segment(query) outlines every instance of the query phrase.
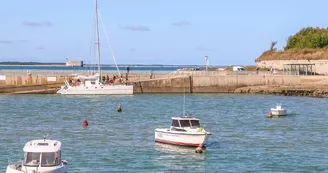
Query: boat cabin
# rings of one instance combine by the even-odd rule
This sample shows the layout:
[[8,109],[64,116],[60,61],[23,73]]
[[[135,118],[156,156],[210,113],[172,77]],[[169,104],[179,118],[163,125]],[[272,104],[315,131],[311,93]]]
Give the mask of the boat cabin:
[[279,103],[275,105],[277,106],[273,109],[280,110],[284,109],[282,105],[282,104]]
[[78,76],[73,78],[74,80],[73,86],[93,86],[97,84],[97,85],[100,84],[99,80],[99,76],[97,73],[96,75],[90,76]]
[[181,129],[181,131],[185,131],[182,129],[187,128],[193,129],[197,128],[200,128],[200,123],[199,119],[191,117],[172,117],[171,130],[177,130]]
[[282,109],[282,105],[278,105],[277,104],[276,109]]
[[25,151],[23,165],[29,167],[49,167],[58,166],[62,163],[61,158],[61,142],[60,142],[56,140],[51,140],[46,139],[42,140],[33,140],[26,143],[23,150]]

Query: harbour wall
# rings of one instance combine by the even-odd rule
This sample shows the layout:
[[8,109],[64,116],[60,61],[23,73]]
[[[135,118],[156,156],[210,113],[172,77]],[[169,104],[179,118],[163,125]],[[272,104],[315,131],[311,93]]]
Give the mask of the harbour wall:
[[[0,75],[0,87],[3,86],[27,86],[55,84],[64,84],[64,80],[67,79],[72,78],[76,75],[64,74],[66,75],[52,74],[9,74],[3,75],[5,74]],[[162,75],[135,75],[127,77],[130,81],[143,80],[152,79],[162,77]]]
[[[56,93],[57,90],[59,90],[60,86],[64,85],[64,80],[72,78],[76,75],[68,74],[24,74],[17,73],[17,74],[0,73],[0,93]],[[155,74],[157,75],[151,74],[141,74],[139,75],[129,75],[128,78],[129,81],[137,81],[151,79],[160,78],[164,75]],[[104,75],[107,75],[105,72]],[[113,76],[111,74],[108,75]]]
[[262,76],[256,75],[252,76],[238,75],[234,75],[230,76],[182,76],[161,78],[134,82],[134,93],[179,93],[183,92],[198,93],[225,93],[234,92],[237,88],[249,86],[264,86],[262,85],[271,86],[298,86],[304,84],[327,83],[328,85],[328,78],[308,79],[304,79],[300,76]]
[[[206,73],[202,72],[196,73],[183,72],[178,73],[159,75],[141,75],[129,76],[129,82],[134,85],[134,94],[151,93],[223,93],[267,93],[265,94],[275,93],[287,95],[304,95],[304,93],[312,93],[320,91],[321,95],[326,94],[326,88],[328,88],[328,76],[291,76],[263,74],[252,75],[238,74],[216,73],[212,72]],[[18,75],[0,75],[0,93],[54,93],[64,84],[64,80],[73,76],[67,75],[34,75]]]
[[171,77],[134,82],[134,93],[184,93],[182,92],[191,93],[239,93],[262,94],[269,94],[289,96],[304,96],[315,97],[328,98],[328,76],[180,76],[178,77]]

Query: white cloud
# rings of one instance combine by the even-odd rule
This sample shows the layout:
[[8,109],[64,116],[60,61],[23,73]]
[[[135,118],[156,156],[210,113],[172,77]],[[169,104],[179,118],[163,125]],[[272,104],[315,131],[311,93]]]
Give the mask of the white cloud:
[[192,24],[188,21],[179,21],[175,22],[170,23],[175,26],[185,26],[190,25]]
[[0,44],[9,44],[13,43],[13,41],[7,40],[0,40]]
[[127,25],[123,27],[122,28],[126,30],[137,31],[150,31],[150,29],[149,28],[145,26],[135,25]]
[[50,27],[54,25],[50,22],[48,21],[37,22],[31,21],[30,21],[25,21],[22,23],[24,26],[37,27]]
[[196,50],[201,51],[213,51],[215,50],[211,48],[201,47],[196,47]]

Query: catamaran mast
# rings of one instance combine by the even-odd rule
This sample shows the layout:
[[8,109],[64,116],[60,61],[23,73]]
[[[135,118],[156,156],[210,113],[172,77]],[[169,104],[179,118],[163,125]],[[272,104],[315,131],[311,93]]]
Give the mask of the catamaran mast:
[[96,40],[95,45],[96,43],[96,49],[98,61],[98,69],[99,77],[99,81],[101,81],[101,76],[100,61],[100,46],[99,35],[98,20],[98,0],[95,0],[95,23],[96,27],[95,25],[96,34],[95,32],[96,36]]

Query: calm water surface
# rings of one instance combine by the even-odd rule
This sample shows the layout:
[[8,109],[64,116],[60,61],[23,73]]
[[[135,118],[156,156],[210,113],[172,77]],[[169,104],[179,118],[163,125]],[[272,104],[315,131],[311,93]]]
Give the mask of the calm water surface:
[[[144,95],[122,96],[71,96],[49,95],[0,95],[0,167],[4,173],[9,158],[14,161],[22,159],[23,153],[22,148],[27,141],[42,138],[45,133],[49,134],[49,138],[61,140],[63,147],[63,158],[68,160],[69,172],[328,172],[328,139],[327,126],[328,122],[327,99],[300,97],[293,97],[258,95],[200,94],[186,95],[186,106],[187,112],[199,118],[205,127],[210,127],[213,134],[209,140],[208,147],[205,153],[199,154],[195,153],[194,148],[190,148],[154,143],[154,129],[158,127],[170,127],[170,116],[180,116],[182,112],[183,95]],[[290,113],[288,117],[267,119],[265,114],[277,103],[283,103]],[[118,104],[122,104],[123,112],[119,113],[115,110]],[[88,119],[89,125],[86,129],[81,124],[84,119]]]

